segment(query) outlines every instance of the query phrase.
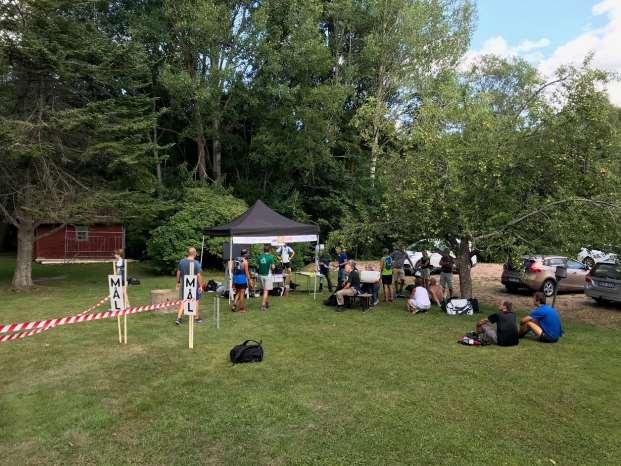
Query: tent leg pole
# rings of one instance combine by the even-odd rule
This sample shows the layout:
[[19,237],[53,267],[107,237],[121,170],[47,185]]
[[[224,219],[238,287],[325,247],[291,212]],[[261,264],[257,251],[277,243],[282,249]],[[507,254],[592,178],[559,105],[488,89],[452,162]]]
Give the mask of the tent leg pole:
[[317,236],[316,244],[315,249],[315,266],[314,281],[313,300],[316,301],[317,283],[317,275],[319,267],[318,268],[319,263],[318,259],[319,249],[319,236]]

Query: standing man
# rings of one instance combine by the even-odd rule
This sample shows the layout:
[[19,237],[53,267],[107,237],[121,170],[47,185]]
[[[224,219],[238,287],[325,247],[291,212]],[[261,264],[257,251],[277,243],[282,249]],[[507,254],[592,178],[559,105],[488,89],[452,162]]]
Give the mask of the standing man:
[[423,250],[421,259],[420,260],[421,277],[423,281],[424,287],[429,290],[430,282],[431,271],[432,267],[430,262],[430,258],[426,250]]
[[249,253],[248,249],[245,248],[240,251],[240,256],[235,258],[231,265],[232,271],[232,282],[234,289],[234,299],[232,307],[232,311],[238,311],[243,314],[246,310],[245,305],[245,296],[246,290],[250,281],[249,267],[247,258]]
[[453,297],[453,278],[454,260],[452,256],[450,256],[450,252],[447,247],[442,253],[442,257],[440,261],[440,267],[441,271],[440,276],[440,285],[443,290],[443,299],[446,295],[447,288],[449,292],[449,299]]
[[360,277],[359,273],[355,268],[355,263],[347,263],[344,267],[344,271],[347,275],[341,289],[335,293],[337,302],[337,312],[342,312],[344,309],[344,296],[355,296],[359,293],[360,287]]
[[556,310],[550,306],[546,304],[546,298],[543,292],[538,291],[534,293],[533,300],[536,307],[529,316],[524,317],[521,321],[519,337],[524,337],[530,331],[536,336],[538,341],[546,343],[556,343],[564,333],[562,327],[560,317]]
[[[183,299],[183,280],[185,276],[190,274],[191,264],[194,263],[194,273],[197,277],[198,283],[197,290],[195,323],[202,323],[199,312],[199,301],[202,294],[204,283],[201,273],[202,271],[200,262],[196,260],[197,252],[194,247],[189,247],[187,250],[186,257],[179,262],[176,274],[176,288],[179,292],[180,299]],[[184,308],[183,302],[178,309],[175,325],[181,325]]]
[[275,266],[275,260],[271,253],[271,246],[268,244],[264,244],[263,253],[257,258],[259,283],[260,283],[262,290],[262,300],[261,311],[265,311],[269,306],[268,299],[269,293],[273,288],[273,283],[272,272]]
[[292,271],[291,262],[296,253],[291,247],[289,247],[287,243],[285,243],[277,249],[277,253],[279,257],[279,259],[282,264],[283,268],[283,272],[287,271],[286,272],[289,277],[289,282],[291,282],[291,278],[290,276]]
[[347,252],[345,248],[337,248],[338,260],[338,265],[337,288],[340,289],[346,278],[345,266],[348,260]]
[[385,247],[383,250],[383,256],[380,262],[381,277],[382,285],[383,283],[384,302],[392,302],[394,299],[394,291],[392,282],[393,278],[392,274],[393,274],[392,268],[393,260],[389,254],[389,250]]
[[[326,278],[328,289],[331,294],[333,286],[330,276],[330,269],[331,259],[328,253],[324,253],[324,254],[319,260],[319,270],[320,274]],[[322,291],[323,287],[323,279],[320,279],[319,291]]]
[[405,249],[405,245],[401,242],[398,247],[393,252],[391,255],[392,259],[392,271],[393,282],[397,296],[402,296],[402,294],[405,282],[405,277],[404,264],[406,260],[410,263],[412,272],[414,272],[414,267]]

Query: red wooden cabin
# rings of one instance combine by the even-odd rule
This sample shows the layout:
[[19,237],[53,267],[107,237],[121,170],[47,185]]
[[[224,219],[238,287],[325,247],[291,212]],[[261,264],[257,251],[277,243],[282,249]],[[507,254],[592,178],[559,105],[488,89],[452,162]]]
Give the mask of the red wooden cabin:
[[124,225],[117,223],[111,224],[67,225],[59,228],[59,225],[43,225],[37,228],[36,237],[42,236],[35,242],[34,253],[35,260],[39,262],[52,261],[101,260],[112,260],[115,249],[124,249],[125,243]]

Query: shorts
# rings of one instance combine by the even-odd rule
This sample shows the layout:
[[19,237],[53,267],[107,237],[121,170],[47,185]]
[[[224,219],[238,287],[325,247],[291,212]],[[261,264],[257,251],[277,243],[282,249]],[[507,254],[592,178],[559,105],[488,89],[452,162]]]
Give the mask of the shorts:
[[431,271],[430,269],[426,268],[422,269],[421,270],[421,278],[426,279],[430,279]]
[[283,269],[290,269],[291,267],[291,263],[289,262],[284,262],[282,263]]
[[447,288],[452,289],[453,287],[453,275],[452,273],[448,273],[442,272],[440,275],[440,286],[443,288]]
[[392,285],[393,281],[393,279],[392,275],[381,275],[381,278],[383,285]]
[[248,286],[248,284],[246,283],[242,284],[233,284],[233,288],[236,290],[245,290]]
[[[202,295],[203,294],[201,289],[199,288],[198,287],[197,292],[196,301],[198,301],[201,299]],[[184,293],[183,287],[180,287],[179,292],[179,297],[180,299],[184,299],[184,297],[183,293]]]
[[405,272],[403,268],[393,268],[392,278],[396,283],[396,281],[405,280]]
[[485,323],[481,328],[486,337],[490,340],[495,344],[497,344],[497,332],[493,325],[489,323]]
[[274,281],[272,276],[258,275],[258,279],[261,289],[268,291],[274,290],[273,289],[273,285]]
[[547,343],[554,343],[558,341],[558,339],[553,339],[544,332],[543,331],[539,338],[538,338],[540,342]]

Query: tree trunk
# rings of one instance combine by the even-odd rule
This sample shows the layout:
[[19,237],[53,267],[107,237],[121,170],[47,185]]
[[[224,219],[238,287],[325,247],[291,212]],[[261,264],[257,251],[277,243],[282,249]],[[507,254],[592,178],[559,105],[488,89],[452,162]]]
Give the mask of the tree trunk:
[[197,164],[198,175],[200,179],[207,179],[206,153],[205,146],[206,142],[203,134],[200,134],[195,140],[197,147],[197,151],[198,155]]
[[459,272],[460,288],[460,294],[461,298],[472,298],[473,291],[472,290],[472,285],[471,268],[472,268],[470,247],[469,242],[466,238],[462,238],[461,243],[458,248],[457,263]]
[[21,222],[17,230],[17,254],[15,271],[12,283],[12,287],[18,290],[25,290],[29,289],[33,286],[32,273],[33,250],[35,230],[34,222]]
[[220,128],[220,120],[219,116],[214,118],[212,123],[213,127],[213,133],[212,160],[213,178],[216,183],[220,183],[222,175],[221,166],[221,151]]
[[[163,183],[161,163],[159,156],[158,149],[157,119],[153,128],[153,152],[154,160],[156,168],[156,173],[158,185],[158,189],[160,192],[163,187]],[[154,97],[153,102],[153,112],[155,115],[157,111],[156,104],[156,100]]]

